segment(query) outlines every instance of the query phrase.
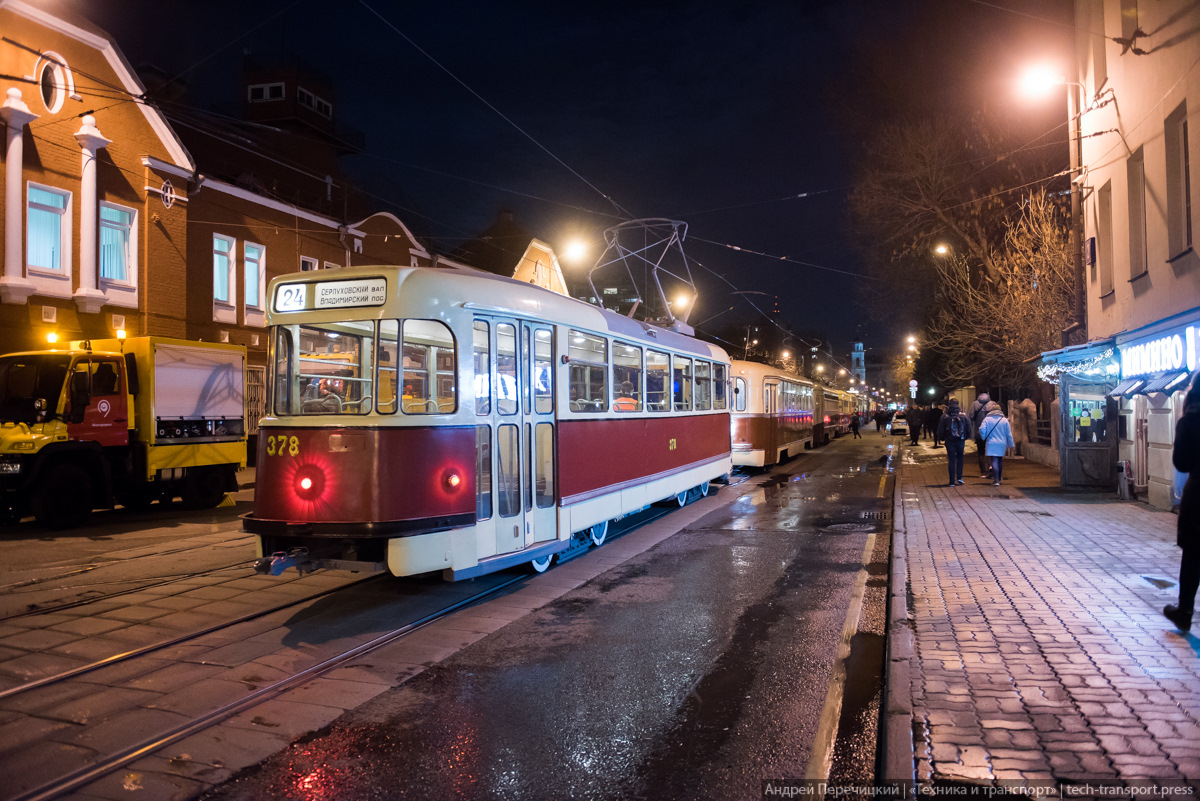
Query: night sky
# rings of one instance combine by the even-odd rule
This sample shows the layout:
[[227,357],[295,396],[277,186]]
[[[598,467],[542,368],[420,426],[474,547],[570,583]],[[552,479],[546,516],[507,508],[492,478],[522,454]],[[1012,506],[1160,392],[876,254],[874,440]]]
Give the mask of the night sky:
[[[627,217],[671,217],[690,224],[686,246],[701,292],[692,323],[714,316],[706,330],[754,316],[747,306],[724,314],[736,289],[778,295],[784,319],[798,334],[829,339],[839,354],[860,334],[870,350],[890,350],[917,322],[902,308],[891,319],[865,319],[860,293],[886,291],[886,281],[871,279],[849,232],[845,208],[857,161],[873,128],[900,115],[959,114],[990,105],[1029,117],[1031,136],[1065,126],[1065,105],[1037,109],[1019,105],[1010,88],[1018,70],[1032,59],[1056,59],[1065,68],[1071,40],[1069,3],[1064,0],[845,0],[841,2],[615,2],[588,5],[559,1],[402,3],[383,0],[241,0],[65,0],[114,36],[135,69],[147,63],[185,78],[197,108],[237,102],[243,51],[267,60],[285,50],[302,58],[332,79],[335,119],[366,134],[366,152],[347,159],[346,170],[441,252],[449,252],[488,226],[503,208],[561,252],[570,236],[586,236],[599,256],[602,229]],[[770,297],[740,296],[766,307]]]

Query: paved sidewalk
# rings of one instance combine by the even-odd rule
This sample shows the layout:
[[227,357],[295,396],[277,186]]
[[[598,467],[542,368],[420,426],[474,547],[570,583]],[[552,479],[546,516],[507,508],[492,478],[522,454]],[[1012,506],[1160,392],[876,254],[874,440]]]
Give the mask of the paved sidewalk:
[[916,781],[930,787],[959,784],[1027,788],[1020,792],[1042,795],[1088,795],[1102,784],[1142,789],[1117,792],[1095,790],[1100,797],[1163,797],[1143,792],[1151,785],[1177,786],[1184,797],[1200,794],[1200,621],[1191,635],[1182,635],[1160,614],[1164,604],[1175,601],[1180,552],[1175,543],[1176,516],[1106,494],[1062,490],[1055,471],[1019,458],[1005,459],[1003,487],[979,477],[973,449],[968,448],[964,485],[948,488],[945,451],[926,442],[901,448],[897,472],[888,666],[884,779]]

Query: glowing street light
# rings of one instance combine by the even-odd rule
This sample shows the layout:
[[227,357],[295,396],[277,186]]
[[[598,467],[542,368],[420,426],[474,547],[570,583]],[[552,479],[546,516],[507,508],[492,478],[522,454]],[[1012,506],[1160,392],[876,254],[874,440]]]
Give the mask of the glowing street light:
[[563,253],[564,260],[577,263],[583,261],[587,254],[588,250],[588,246],[583,240],[577,239],[573,239],[566,244]]

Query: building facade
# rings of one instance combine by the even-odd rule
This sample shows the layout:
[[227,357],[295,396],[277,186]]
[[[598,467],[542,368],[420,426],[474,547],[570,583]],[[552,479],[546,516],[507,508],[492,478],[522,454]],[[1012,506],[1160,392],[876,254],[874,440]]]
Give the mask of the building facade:
[[[305,86],[324,86],[294,70],[245,73],[247,123],[269,119],[276,142],[253,142],[228,118],[172,104],[168,115],[144,100],[147,91],[111,37],[82,18],[52,14],[25,0],[0,0],[0,69],[6,144],[2,171],[4,260],[0,284],[0,352],[45,348],[49,342],[150,334],[246,345],[248,420],[256,421],[265,409],[267,283],[272,276],[290,272],[377,263],[429,266],[437,261],[400,220],[386,212],[347,217],[362,207],[349,199],[346,184],[335,168],[337,156],[353,147],[332,122],[328,88],[310,91]],[[270,108],[278,94],[281,108]]]
[[1196,330],[1200,323],[1200,257],[1195,248],[1197,171],[1193,154],[1198,153],[1194,119],[1200,111],[1200,41],[1193,33],[1198,18],[1194,1],[1076,0],[1076,86],[1067,85],[1072,97],[1073,177],[1081,214],[1082,283],[1086,294],[1087,344],[1043,355],[1042,376],[1060,385],[1060,464],[1065,484],[1109,485],[1119,468],[1140,496],[1156,507],[1170,508],[1175,474],[1170,460],[1175,422],[1181,414],[1183,396],[1197,368]]

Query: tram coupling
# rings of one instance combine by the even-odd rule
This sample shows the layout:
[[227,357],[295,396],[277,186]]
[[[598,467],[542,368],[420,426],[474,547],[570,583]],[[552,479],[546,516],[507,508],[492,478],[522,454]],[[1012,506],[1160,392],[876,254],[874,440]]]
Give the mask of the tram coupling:
[[295,547],[286,552],[282,551],[276,551],[269,557],[263,557],[256,560],[254,564],[255,573],[267,575],[279,576],[290,567],[295,567],[300,575],[313,572],[318,566],[311,559],[308,549],[303,547]]

